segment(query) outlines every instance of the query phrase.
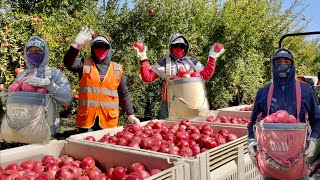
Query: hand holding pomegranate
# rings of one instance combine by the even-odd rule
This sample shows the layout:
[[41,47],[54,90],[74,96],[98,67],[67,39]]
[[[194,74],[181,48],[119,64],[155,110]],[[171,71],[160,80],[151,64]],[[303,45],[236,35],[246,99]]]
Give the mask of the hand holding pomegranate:
[[225,50],[222,44],[218,43],[215,43],[210,49],[209,53],[209,57],[211,57],[215,59],[216,59],[225,52]]
[[147,45],[146,47],[142,42],[137,42],[134,44],[134,48],[136,52],[136,55],[141,61],[146,60],[148,59],[146,53],[147,49]]
[[50,84],[50,82],[51,82],[49,78],[41,78],[34,76],[28,76],[23,78],[23,82],[24,84],[28,84],[35,87],[44,87]]

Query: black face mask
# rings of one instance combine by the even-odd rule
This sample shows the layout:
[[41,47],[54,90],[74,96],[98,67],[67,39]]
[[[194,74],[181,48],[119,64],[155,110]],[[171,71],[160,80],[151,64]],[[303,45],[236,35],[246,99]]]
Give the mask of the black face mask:
[[292,64],[275,64],[275,68],[278,76],[279,78],[284,80],[287,79],[290,73],[292,68]]

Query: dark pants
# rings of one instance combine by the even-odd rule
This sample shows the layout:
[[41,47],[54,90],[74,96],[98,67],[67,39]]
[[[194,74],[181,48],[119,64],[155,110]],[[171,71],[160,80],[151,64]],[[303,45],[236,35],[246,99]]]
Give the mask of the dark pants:
[[79,133],[80,133],[90,132],[95,131],[103,129],[99,126],[99,120],[98,116],[95,120],[94,125],[90,128],[79,128]]
[[168,109],[168,103],[163,101],[161,101],[160,108],[160,115],[162,119],[168,118],[169,114]]

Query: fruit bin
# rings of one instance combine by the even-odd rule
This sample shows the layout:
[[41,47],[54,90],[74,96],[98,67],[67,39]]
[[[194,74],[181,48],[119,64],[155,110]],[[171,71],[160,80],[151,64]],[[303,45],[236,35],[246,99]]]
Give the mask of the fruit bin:
[[76,142],[72,140],[68,141],[61,140],[42,146],[29,146],[14,148],[9,150],[5,150],[0,153],[0,166],[5,167],[12,163],[21,163],[28,160],[41,160],[43,156],[50,154],[56,157],[59,157],[63,155],[68,155],[76,159],[82,159],[88,156],[90,156],[95,159],[97,164],[104,170],[107,168],[118,166],[129,166],[134,163],[139,162],[145,165],[147,169],[153,169],[155,168],[164,170],[146,179],[151,180],[157,179],[162,180],[190,180],[189,173],[190,169],[188,164],[176,158],[160,157],[154,157],[152,153],[139,152],[129,151],[122,148],[106,146],[101,144],[92,144],[84,142]]
[[[225,128],[239,137],[239,138],[235,140],[219,146],[204,152],[192,157],[183,157],[178,155],[174,155],[142,149],[138,149],[125,146],[114,145],[110,144],[102,144],[102,143],[84,140],[85,137],[89,136],[93,136],[97,140],[101,138],[105,134],[109,133],[112,135],[122,130],[123,127],[115,129],[107,129],[94,132],[90,132],[71,136],[66,140],[71,140],[93,144],[97,145],[101,144],[105,146],[117,147],[128,150],[126,151],[142,152],[150,154],[150,152],[153,156],[162,157],[170,157],[183,159],[184,161],[189,163],[191,169],[190,176],[192,180],[201,179],[199,180],[216,179],[213,172],[225,164],[229,162],[235,163],[237,168],[236,173],[239,180],[243,177],[244,179],[244,167],[243,160],[243,156],[247,151],[247,130],[243,128],[239,127],[235,127],[219,125],[215,124],[209,124],[215,131]],[[174,123],[176,121],[169,121],[159,120],[159,121],[168,123],[169,125]],[[141,126],[145,125],[149,122],[142,122]],[[199,122],[192,122],[192,124],[199,124]]]
[[[207,120],[210,116],[214,116],[216,118],[220,118],[224,116],[227,117],[246,118],[250,120],[251,116],[251,112],[250,114],[239,111],[215,111],[211,110],[210,112],[209,110],[208,116],[202,117],[191,118],[188,120],[191,120],[193,122],[204,123],[212,125],[221,125],[227,127],[238,127],[247,128],[247,124],[239,124],[227,123],[209,122]],[[165,120],[172,121],[180,121],[183,119],[179,118],[169,118]]]
[[238,112],[239,114],[243,114],[244,116],[248,116],[250,117],[252,113],[252,110],[248,111],[240,110],[246,107],[252,107],[253,109],[253,105],[241,105],[239,106],[235,106],[223,108],[217,109],[217,111],[221,111],[234,112]]

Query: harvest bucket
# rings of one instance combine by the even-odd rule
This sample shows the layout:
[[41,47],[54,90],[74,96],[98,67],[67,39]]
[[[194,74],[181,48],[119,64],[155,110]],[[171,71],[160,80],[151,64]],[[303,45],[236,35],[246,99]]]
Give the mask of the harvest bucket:
[[209,113],[209,106],[206,94],[205,83],[203,79],[199,77],[195,77],[191,78],[184,78],[176,80],[170,80],[168,84],[168,91],[169,113],[169,118],[189,118],[205,116]]
[[51,133],[54,133],[54,127],[58,121],[58,117],[55,111],[56,105],[55,101],[47,94],[43,94],[32,92],[26,92],[18,91],[16,92],[10,92],[7,99],[6,106],[6,114],[1,125],[1,133],[3,138],[7,141],[12,141],[24,143],[45,143],[51,139]]
[[304,156],[304,152],[307,135],[307,123],[296,123],[292,124],[280,123],[257,123],[255,127],[255,134],[258,144],[257,162],[257,166],[260,172],[265,176],[270,178],[285,179],[298,179],[303,177],[307,175],[307,166],[306,161]]

